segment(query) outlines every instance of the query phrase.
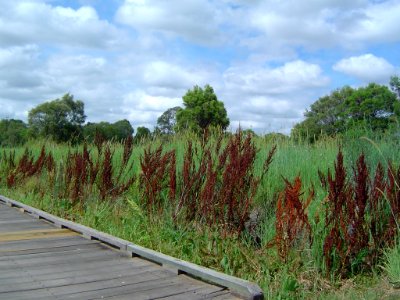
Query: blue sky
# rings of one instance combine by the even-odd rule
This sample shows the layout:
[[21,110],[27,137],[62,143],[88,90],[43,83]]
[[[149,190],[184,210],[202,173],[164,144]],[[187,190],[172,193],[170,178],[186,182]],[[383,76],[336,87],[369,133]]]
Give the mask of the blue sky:
[[400,75],[400,1],[336,0],[217,0],[75,0],[71,1],[51,0],[0,0],[0,118],[17,118],[26,120],[28,111],[40,103],[58,98],[68,92],[84,102],[88,121],[115,121],[127,118],[134,127],[141,126],[153,127],[158,117],[168,108],[182,104],[182,96],[195,85],[210,84],[227,109],[232,131],[239,125],[263,133],[274,131],[289,133],[292,126],[302,120],[304,111],[318,98],[343,85],[360,86],[373,82],[387,84],[391,75]]

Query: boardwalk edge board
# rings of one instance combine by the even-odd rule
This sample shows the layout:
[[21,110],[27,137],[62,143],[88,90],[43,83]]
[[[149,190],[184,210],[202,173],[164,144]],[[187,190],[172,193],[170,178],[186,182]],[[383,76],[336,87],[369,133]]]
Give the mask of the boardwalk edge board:
[[245,299],[253,299],[255,300],[264,299],[262,290],[259,286],[251,282],[235,277],[231,276],[191,263],[133,244],[130,242],[79,224],[63,219],[4,196],[0,195],[0,201],[8,206],[18,208],[23,212],[27,213],[39,219],[43,219],[53,224],[59,228],[66,228],[81,234],[85,238],[93,240],[97,240],[120,250],[133,257],[137,256],[161,265],[169,269],[174,270],[179,274],[185,274],[219,286],[226,287],[233,293]]

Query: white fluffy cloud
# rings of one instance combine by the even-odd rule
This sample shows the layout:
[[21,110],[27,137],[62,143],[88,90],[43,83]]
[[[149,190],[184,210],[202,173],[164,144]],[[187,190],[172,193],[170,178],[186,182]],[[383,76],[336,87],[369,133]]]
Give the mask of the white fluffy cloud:
[[185,1],[173,0],[168,1],[160,0],[125,0],[124,4],[120,7],[116,15],[116,19],[121,23],[129,25],[137,30],[146,32],[153,31],[161,32],[168,35],[173,35],[185,38],[185,39],[203,44],[210,44],[217,43],[220,38],[217,19],[214,6],[209,1],[197,0],[189,0]]
[[147,93],[141,90],[137,90],[127,94],[123,97],[123,101],[124,113],[127,114],[129,119],[133,120],[137,124],[151,128],[154,124],[155,120],[166,110],[171,107],[177,106],[181,105],[181,98],[177,98],[160,96],[154,96]]
[[[115,121],[126,117],[135,126],[153,126],[161,113],[167,109],[182,103],[182,96],[195,85],[210,84],[227,109],[233,129],[239,124],[263,132],[274,130],[288,133],[292,125],[301,119],[305,108],[336,85],[328,76],[333,70],[337,71],[332,80],[343,73],[366,82],[375,81],[386,83],[389,76],[400,67],[393,62],[399,57],[393,50],[390,57],[371,50],[369,45],[397,47],[400,40],[400,28],[397,24],[400,13],[400,2],[396,0],[379,1],[357,0],[298,1],[256,0],[191,0],[185,1],[139,0],[93,1],[75,0],[73,9],[70,1],[34,0],[2,1],[0,15],[0,117],[14,117],[26,119],[27,111],[41,102],[57,98],[68,92],[85,102],[85,109],[89,121]],[[343,58],[343,51],[349,57]],[[358,56],[360,52],[369,54]],[[332,60],[337,61],[332,68]]]
[[386,1],[370,1],[364,0],[348,1],[342,0],[320,1],[261,1],[248,11],[249,26],[258,31],[258,35],[244,39],[243,44],[255,49],[268,51],[272,41],[272,50],[278,55],[276,48],[290,53],[290,47],[299,46],[313,50],[324,48],[343,47],[348,49],[359,48],[371,43],[394,42],[400,41],[400,26],[398,26],[398,20],[400,13],[400,2],[396,0]]
[[395,67],[388,62],[384,58],[378,57],[372,54],[367,54],[359,56],[355,56],[343,59],[337,62],[332,68],[337,71],[342,72],[348,75],[353,76],[360,80],[364,82],[372,82],[387,83],[391,75],[395,74]]
[[318,94],[318,90],[326,87],[329,83],[329,79],[318,65],[299,60],[295,60],[274,68],[254,66],[249,66],[230,68],[224,73],[225,95],[228,106],[228,110],[233,120],[233,124],[239,123],[243,126],[250,126],[259,131],[271,130],[289,132],[293,123],[300,120],[302,116],[302,112]]
[[283,94],[296,91],[300,89],[325,86],[328,82],[328,78],[324,77],[322,69],[318,65],[305,62],[300,60],[288,62],[282,66],[274,68],[265,68],[244,66],[246,67],[229,68],[225,73],[224,77],[229,89],[239,89],[246,93],[258,95],[262,94],[263,95]]
[[151,62],[145,66],[143,74],[143,79],[146,84],[147,85],[152,87],[173,89],[178,90],[184,90],[196,84],[202,85],[206,83],[206,74],[200,70],[194,70],[186,69],[181,66],[177,64],[172,64],[165,61],[156,60]]
[[0,46],[21,45],[28,43],[53,43],[58,45],[79,46],[101,48],[113,47],[124,43],[124,34],[106,20],[100,20],[96,12],[92,7],[84,6],[75,10],[71,8],[58,6],[52,6],[48,4],[30,0],[26,1],[10,1],[2,2],[0,13]]
[[400,39],[400,28],[399,24],[400,8],[400,2],[397,0],[390,0],[388,1],[374,1],[366,6],[359,14],[363,13],[362,17],[358,18],[356,25],[349,31],[344,33],[350,42],[352,40],[364,42],[382,43],[383,42],[398,42]]

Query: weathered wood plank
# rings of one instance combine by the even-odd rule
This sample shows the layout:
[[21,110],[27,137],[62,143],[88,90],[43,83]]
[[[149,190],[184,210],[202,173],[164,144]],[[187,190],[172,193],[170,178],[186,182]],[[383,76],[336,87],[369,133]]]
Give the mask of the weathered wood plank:
[[142,295],[146,295],[146,299],[152,299],[149,294],[153,291],[158,289],[162,289],[168,287],[175,287],[182,286],[182,282],[178,276],[175,276],[171,278],[162,278],[146,281],[148,280],[143,280],[139,282],[133,283],[125,283],[119,286],[110,287],[99,289],[95,289],[88,291],[76,293],[71,293],[62,295],[56,294],[58,299],[77,299],[81,300],[102,299],[109,299],[113,297],[117,299],[136,299]]
[[11,225],[12,223],[15,227],[15,224],[19,224],[24,223],[26,224],[31,223],[35,223],[38,221],[34,219],[12,219],[4,221],[2,220],[4,220],[2,216],[0,216],[0,227],[2,227],[6,225]]
[[[122,289],[126,286],[131,285],[147,286],[150,284],[156,285],[161,283],[169,278],[169,273],[162,270],[151,272],[145,272],[121,278],[106,280],[102,280],[72,284],[68,284],[64,285],[47,287],[45,286],[33,289],[26,289],[14,291],[0,292],[0,298],[8,299],[7,297],[19,294],[28,294],[35,297],[37,293],[42,294],[42,290],[45,289],[58,298],[58,296],[76,294],[87,292],[96,295],[97,299],[104,295],[108,289],[112,289],[116,290],[118,296],[118,289]],[[83,299],[79,295],[76,299]],[[73,296],[68,298],[74,298]]]
[[150,290],[153,288],[158,287],[176,285],[176,279],[162,279],[150,281],[145,281],[138,283],[114,287],[109,287],[87,291],[76,292],[70,289],[69,293],[52,295],[52,291],[45,289],[35,290],[34,292],[30,291],[7,293],[7,299],[14,300],[39,300],[37,299],[44,300],[55,299],[59,300],[76,299],[80,300],[99,299],[108,299],[114,296],[122,297],[129,295],[130,299],[136,299],[135,296],[138,292]]
[[9,269],[15,268],[16,266],[28,268],[49,266],[53,266],[55,269],[57,265],[70,264],[76,264],[87,261],[91,261],[94,262],[99,260],[103,260],[107,259],[114,260],[119,257],[114,254],[107,251],[100,251],[92,252],[94,251],[84,252],[68,252],[61,255],[51,255],[43,256],[35,258],[27,259],[26,260],[22,259],[14,262],[9,260],[0,262],[0,267],[2,271]]
[[23,274],[36,277],[35,278],[56,276],[53,278],[57,278],[57,276],[61,276],[62,279],[64,275],[58,275],[61,274],[65,274],[65,277],[68,277],[70,273],[78,273],[82,272],[83,273],[88,272],[89,274],[94,273],[98,270],[102,271],[105,270],[112,270],[121,266],[127,266],[133,270],[139,267],[153,265],[153,264],[143,260],[132,260],[134,261],[123,259],[105,259],[93,261],[94,260],[86,260],[75,263],[63,264],[44,266],[40,265],[35,267],[30,267],[29,269],[23,268],[17,268],[9,271],[5,274],[0,272],[0,281],[10,278],[16,278]]
[[[33,258],[44,257],[59,256],[60,250],[64,252],[63,255],[70,252],[76,255],[80,255],[80,253],[85,253],[89,250],[92,252],[98,251],[103,252],[103,250],[110,250],[110,248],[103,244],[95,241],[89,241],[85,243],[73,245],[68,245],[60,247],[47,247],[48,251],[34,252],[41,249],[35,249],[19,250],[23,252],[18,252],[14,253],[10,251],[8,252],[10,257],[14,256],[18,257],[20,261]],[[109,255],[113,255],[110,253],[114,253],[117,257],[122,254],[116,251],[114,251],[109,253]],[[0,262],[8,258],[0,256],[0,257]],[[73,247],[70,249],[64,248],[66,247]],[[63,250],[57,248],[63,248]],[[30,250],[33,253],[29,253]]]
[[133,283],[143,281],[144,279],[149,280],[161,278],[167,278],[173,275],[159,267],[153,266],[143,266],[134,270],[129,270],[98,273],[93,274],[53,279],[40,280],[36,280],[36,278],[32,278],[33,280],[22,282],[17,282],[5,284],[0,284],[0,295],[11,292],[20,291],[36,290],[43,288],[58,290],[63,290],[68,286],[70,290],[75,289],[84,290],[90,286],[102,288],[105,285],[110,284],[114,284],[118,285],[126,282]]
[[51,228],[41,229],[36,229],[23,231],[3,232],[0,233],[0,242],[12,241],[23,240],[28,240],[38,238],[48,238],[64,236],[74,236],[78,235],[74,232],[69,231],[71,230],[61,229],[56,229],[49,227]]
[[128,251],[135,255],[145,258],[171,268],[175,268],[179,273],[187,274],[205,281],[209,282],[229,288],[230,290],[244,298],[263,299],[263,294],[261,289],[255,284],[248,281],[224,274],[219,272],[184,261],[178,259],[140,246],[131,244],[132,245],[128,245]]
[[88,244],[69,245],[57,247],[52,247],[35,249],[31,249],[11,251],[3,252],[5,251],[0,251],[0,261],[7,259],[19,259],[23,258],[27,256],[31,257],[40,254],[48,254],[53,253],[57,255],[62,255],[66,252],[73,251],[86,250],[95,251],[93,250],[105,249],[103,248],[99,248],[99,245],[95,243],[86,243]]
[[1,205],[2,208],[1,208],[3,211],[4,207],[8,210],[11,210],[11,212],[3,213],[4,214],[0,215],[0,219],[3,221],[22,220],[35,220],[35,218],[34,218],[28,214],[24,214],[17,211],[13,211],[16,209],[5,207],[7,206]]
[[83,269],[79,269],[77,265],[71,270],[59,269],[58,272],[54,272],[54,270],[46,269],[50,272],[43,273],[42,269],[35,271],[24,269],[15,271],[17,272],[10,273],[10,276],[0,279],[0,286],[16,282],[20,283],[51,280],[58,279],[76,278],[102,274],[102,276],[110,276],[107,278],[110,278],[116,274],[125,275],[130,275],[134,274],[138,271],[146,269],[147,271],[160,269],[159,267],[151,264],[134,265],[128,264],[126,262],[114,263],[108,265],[102,266],[97,263],[93,265],[88,265]]
[[[105,299],[235,299],[227,288],[244,298],[253,299],[262,299],[262,292],[257,286],[249,282],[170,257],[154,251],[140,247],[129,242],[81,225],[54,216],[0,195],[0,299]],[[123,251],[118,252],[102,243],[111,245]],[[65,229],[56,233],[54,226]],[[199,278],[212,284],[205,283],[192,278]],[[54,232],[43,234],[48,230]],[[189,278],[181,274],[189,274]],[[131,258],[127,257],[128,252]]]
[[158,297],[157,299],[174,300],[184,300],[189,299],[193,300],[210,299],[214,299],[218,296],[223,295],[228,295],[231,297],[226,299],[238,300],[239,298],[234,297],[229,291],[224,290],[224,289],[219,287],[215,287],[216,291],[211,290],[208,288],[200,288],[169,296]]
[[50,227],[44,226],[41,224],[26,224],[26,225],[15,228],[16,227],[12,225],[2,226],[0,229],[0,235],[2,235],[4,233],[8,233],[25,231],[29,231],[45,229],[54,229],[54,227]]
[[[144,289],[135,291],[134,298],[139,300],[144,299],[163,299],[168,297],[171,299],[193,299],[187,296],[194,293],[193,292],[197,291],[200,293],[211,293],[223,290],[223,288],[216,286],[210,286],[204,283],[192,282],[179,278],[176,284],[172,284],[162,285],[156,286],[150,289]],[[132,299],[132,295],[127,294],[123,296],[121,295],[116,296],[107,298],[105,299],[114,299],[125,300]],[[180,295],[186,295],[187,295],[180,298]]]
[[90,239],[94,239],[113,245],[123,251],[125,251],[129,242],[127,241],[110,235],[93,229],[55,216],[16,201],[0,195],[0,201],[4,201],[5,203],[16,207],[21,208],[28,212],[32,215],[46,220],[52,223],[56,226],[62,228],[67,228],[79,233],[80,233],[85,237]]
[[223,300],[225,300],[240,299],[238,298],[234,297],[230,292],[226,291],[223,293],[219,294],[211,295],[203,299]]
[[15,251],[28,250],[32,249],[55,248],[59,247],[79,245],[86,244],[95,244],[100,242],[88,240],[74,235],[75,236],[59,237],[55,237],[42,239],[26,240],[13,241],[3,242],[0,243],[0,255],[4,252]]

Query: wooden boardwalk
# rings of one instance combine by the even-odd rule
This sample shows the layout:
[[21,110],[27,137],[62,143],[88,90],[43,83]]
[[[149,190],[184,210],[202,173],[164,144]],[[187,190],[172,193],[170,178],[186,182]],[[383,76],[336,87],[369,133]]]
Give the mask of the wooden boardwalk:
[[[161,262],[171,259],[156,252],[133,245],[122,247],[116,250],[110,242],[106,243],[94,239],[92,235],[66,229],[64,225],[58,227],[56,222],[43,220],[31,211],[27,213],[26,208],[10,207],[14,205],[0,201],[0,299],[157,299],[238,299],[231,293],[232,288],[225,287],[216,279],[217,286],[192,278],[203,276],[196,273],[198,268],[202,273],[204,268],[189,264],[190,268],[186,270],[185,262],[174,260],[168,265]],[[238,294],[242,294],[240,298],[262,299],[262,295],[256,293],[255,297],[241,293],[239,288]],[[186,272],[178,272],[180,264]],[[136,247],[139,255],[134,253]],[[212,276],[218,272],[211,271]],[[116,239],[121,244],[123,240]]]

